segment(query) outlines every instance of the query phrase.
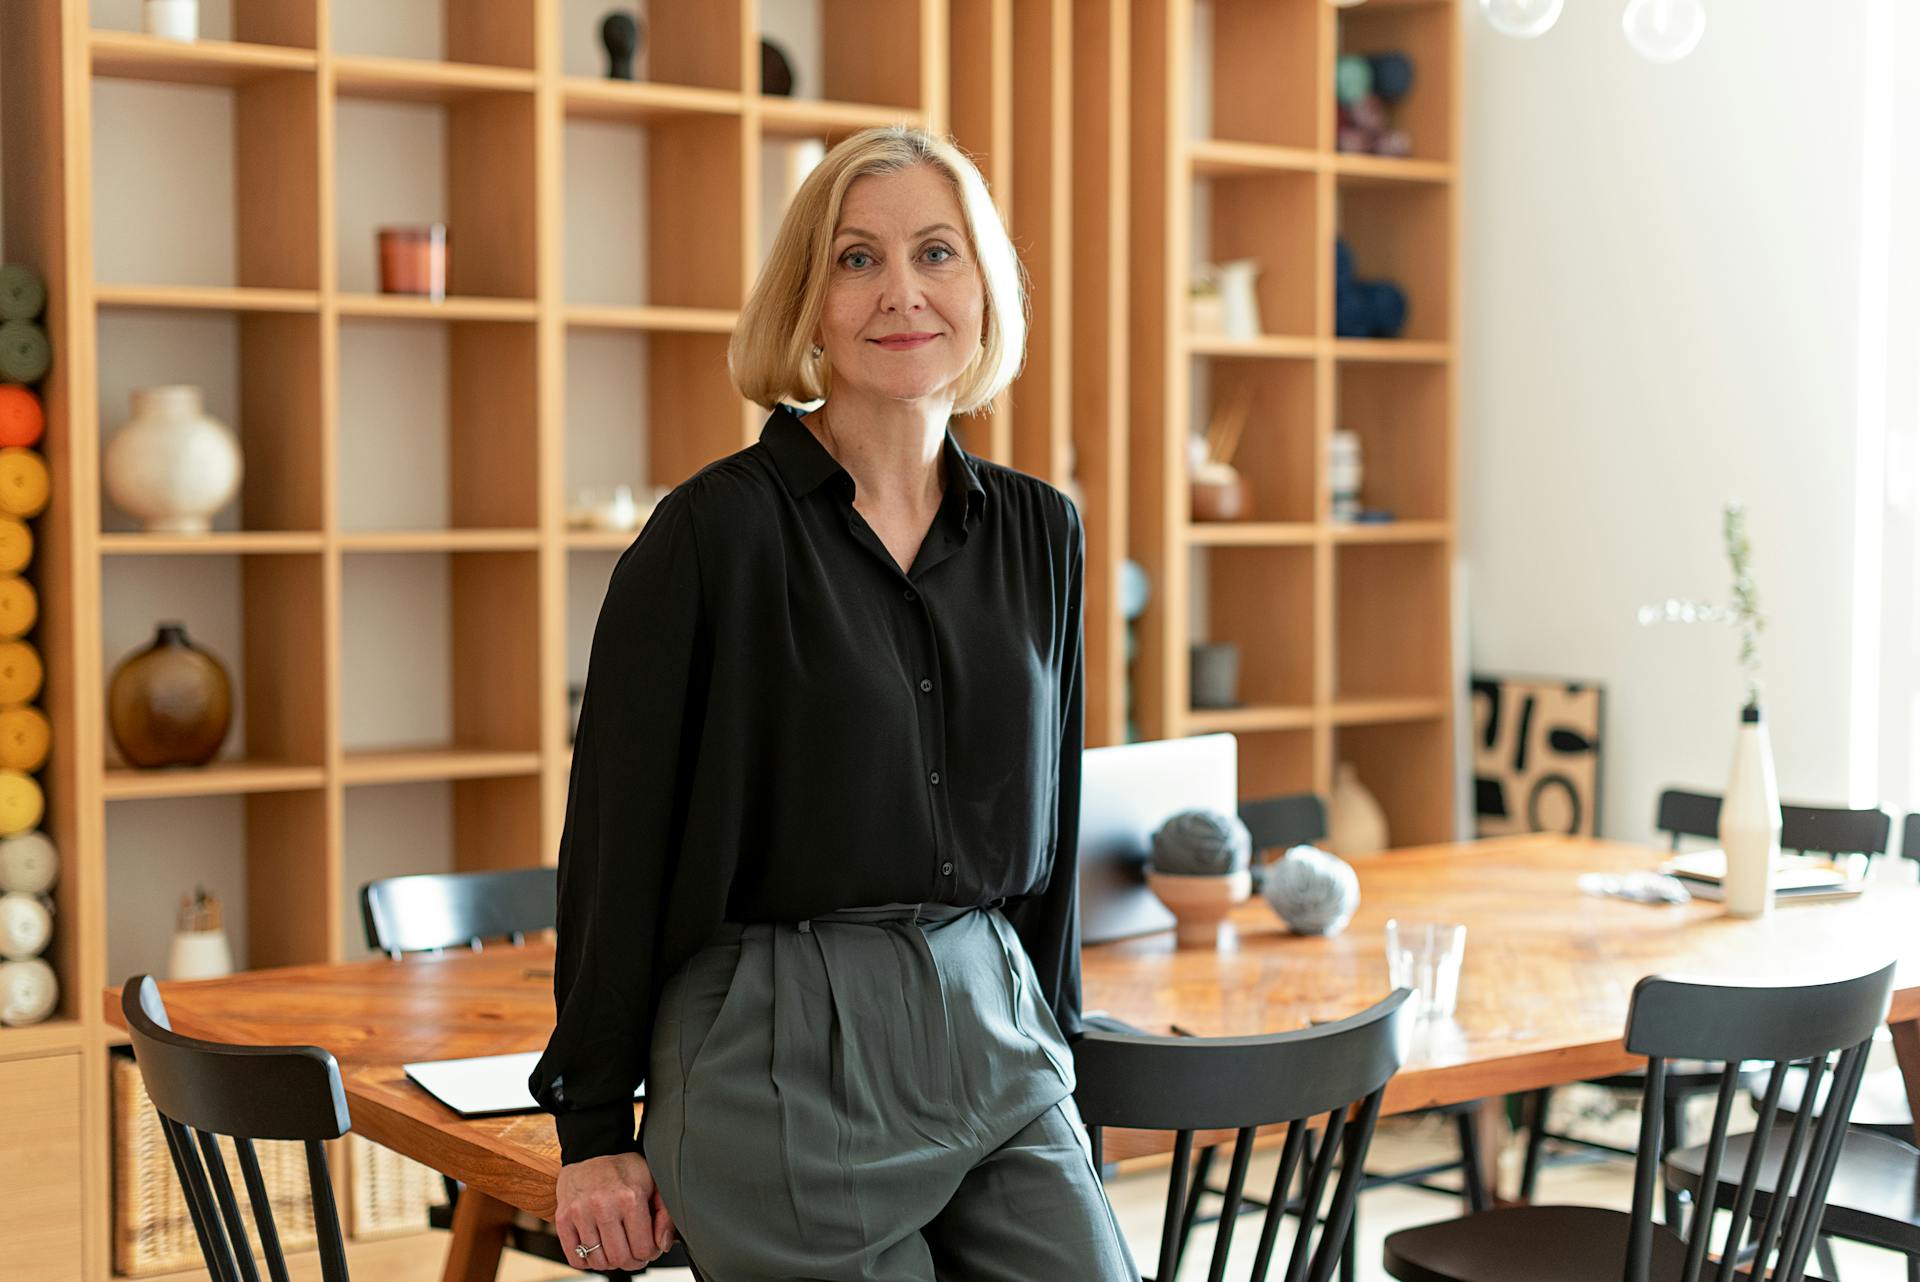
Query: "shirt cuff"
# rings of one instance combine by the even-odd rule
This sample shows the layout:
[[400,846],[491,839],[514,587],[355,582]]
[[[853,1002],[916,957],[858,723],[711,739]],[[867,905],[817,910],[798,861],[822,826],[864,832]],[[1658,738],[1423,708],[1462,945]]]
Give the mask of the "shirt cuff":
[[616,1101],[605,1105],[559,1112],[554,1115],[563,1166],[601,1156],[638,1151],[632,1102]]

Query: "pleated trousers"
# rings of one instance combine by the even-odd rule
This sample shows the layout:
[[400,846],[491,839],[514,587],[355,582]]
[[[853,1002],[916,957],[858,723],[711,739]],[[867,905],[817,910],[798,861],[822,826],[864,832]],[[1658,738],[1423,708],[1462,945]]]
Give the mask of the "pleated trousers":
[[849,910],[797,923],[728,923],[663,989],[647,1084],[645,1155],[697,1269],[710,1282],[817,1279],[839,1282],[930,1282],[955,1278],[1135,1282],[1140,1277],[1105,1197],[1073,1099],[1074,1064],[1014,929],[997,907],[966,909],[928,903]]

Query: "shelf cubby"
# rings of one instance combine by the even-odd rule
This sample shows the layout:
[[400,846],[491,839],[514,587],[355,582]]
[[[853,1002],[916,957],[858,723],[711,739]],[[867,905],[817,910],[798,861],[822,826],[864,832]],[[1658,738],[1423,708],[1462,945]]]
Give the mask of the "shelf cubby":
[[1314,790],[1316,777],[1315,734],[1309,729],[1240,731],[1237,735],[1238,795],[1245,799],[1259,799]]
[[[378,297],[377,231],[381,227],[439,222],[448,225],[447,300],[532,300],[536,292],[535,100],[529,79],[526,92],[504,89],[458,91],[443,85],[445,100],[414,100],[429,89],[418,80],[348,81],[343,77],[335,110],[337,286],[343,293]],[[393,296],[402,310],[431,308],[425,299]]]
[[1455,828],[1455,793],[1448,763],[1453,755],[1451,711],[1442,705],[1426,718],[1340,727],[1333,733],[1332,752],[1334,763],[1351,762],[1365,787],[1375,795],[1387,817],[1389,845],[1397,848],[1452,840]]
[[[1357,433],[1363,470],[1361,490],[1362,507],[1392,511],[1396,523],[1445,521],[1451,518],[1452,469],[1448,445],[1447,418],[1451,394],[1451,370],[1443,364],[1342,363],[1337,370],[1336,426]],[[1352,527],[1355,533],[1370,527]]]
[[[643,501],[650,489],[678,485],[706,463],[743,447],[743,402],[726,375],[727,334],[662,331],[629,331],[575,328],[568,332],[566,347],[565,494],[570,497],[582,489],[629,485]],[[670,425],[672,430],[655,430],[655,425]]]
[[344,318],[339,325],[338,519],[343,532],[362,534],[533,530],[538,524],[537,339],[535,325],[520,322],[375,319]]
[[[240,493],[213,521],[216,532],[301,533],[316,539],[323,523],[321,477],[324,450],[320,390],[321,330],[316,314],[134,308],[102,308],[97,319],[98,393],[103,443],[131,417],[131,393],[154,385],[184,383],[201,387],[207,412],[233,429],[240,442],[244,464]],[[127,551],[141,526],[102,495],[102,533],[117,538]],[[191,548],[194,536],[154,536],[165,546]],[[261,545],[289,551],[299,545],[282,542]]]
[[[1233,458],[1234,465],[1251,490],[1251,510],[1245,521],[1256,523],[1311,523],[1318,518],[1315,429],[1316,367],[1311,359],[1211,358],[1195,371],[1194,386],[1204,391],[1206,411],[1196,426],[1204,427],[1211,417],[1245,404],[1248,410]],[[1195,535],[1205,538],[1216,526],[1196,523]]]
[[1318,233],[1319,175],[1305,171],[1277,170],[1196,175],[1193,182],[1194,254],[1196,261],[1213,265],[1249,258],[1260,263],[1255,288],[1262,337],[1310,339],[1318,332],[1321,307],[1316,271],[1311,270]]
[[[538,553],[534,551],[480,551],[472,552],[356,552],[344,555],[341,576],[340,657],[343,670],[355,675],[342,689],[340,731],[346,777],[354,782],[452,775],[480,770],[536,768],[539,745],[539,624]],[[471,754],[511,754],[507,761]]]
[[[1404,53],[1413,64],[1414,82],[1406,97],[1390,108],[1392,123],[1409,134],[1412,159],[1449,162],[1456,130],[1457,109],[1454,103],[1458,14],[1453,3],[1383,3],[1377,1],[1338,10],[1338,52],[1368,55],[1395,52]],[[1329,85],[1328,129],[1332,130],[1331,89]],[[1332,148],[1335,140],[1329,132],[1323,145]]]
[[323,961],[329,956],[327,918],[312,907],[332,899],[325,847],[325,791],[313,789],[119,800],[107,804],[105,829],[106,867],[107,976],[115,983],[143,971],[165,976],[176,905],[198,885],[219,896],[237,970]]
[[1376,700],[1439,700],[1447,694],[1452,678],[1447,663],[1448,647],[1433,640],[1450,634],[1449,548],[1443,543],[1363,544],[1337,545],[1334,557],[1334,688],[1336,702]]
[[[213,764],[235,767],[319,767],[325,760],[322,556],[309,554],[122,557],[102,562],[101,599],[103,676],[110,678],[125,658],[151,644],[158,623],[175,620],[184,624],[190,640],[220,661],[232,685],[232,728]],[[175,767],[152,778],[196,778],[191,770]],[[107,735],[108,769],[125,768]]]
[[1322,81],[1318,64],[1318,16],[1314,5],[1263,0],[1201,0],[1195,6],[1194,55],[1211,89],[1207,97],[1197,100],[1192,116],[1193,136],[1266,145],[1312,149],[1317,144],[1323,107],[1316,88]]
[[[316,48],[318,0],[232,0],[225,4],[204,3],[199,11],[199,47],[235,42],[300,49],[310,52]],[[172,43],[143,35],[142,0],[89,0],[87,10],[95,37],[130,38],[159,44]]]
[[1406,326],[1396,341],[1445,342],[1451,338],[1451,260],[1446,250],[1451,240],[1451,188],[1445,184],[1357,182],[1343,177],[1337,184],[1338,230],[1353,250],[1355,275],[1362,280],[1389,280],[1403,291],[1407,301]]
[[535,66],[539,5],[524,0],[413,0],[397,5],[388,0],[328,0],[331,23],[330,40],[334,54],[466,64],[531,71]]
[[564,127],[565,296],[568,303],[597,306],[657,306],[735,311],[746,297],[741,255],[705,251],[701,246],[738,243],[742,237],[744,125],[738,115],[675,112],[637,124],[588,118],[570,118]]
[[132,80],[113,77],[114,63],[92,81],[94,258],[98,279],[112,283],[310,290],[319,288],[318,89],[313,71],[271,71],[235,85],[173,82],[151,71],[176,64],[157,58],[131,64]]
[[[1205,627],[1197,630],[1207,641],[1233,643],[1239,647],[1238,709],[1253,715],[1280,709],[1303,713],[1314,701],[1314,553],[1309,546],[1242,547],[1201,547],[1194,551],[1196,579],[1204,583]],[[1191,708],[1193,718],[1207,718],[1230,709]]]
[[[741,5],[736,3],[694,4],[642,2],[617,6],[638,13],[644,25],[633,68],[635,81],[605,81],[609,84],[690,86],[739,93],[746,87]],[[601,22],[610,9],[606,0],[560,0],[560,58],[562,73],[572,81],[604,77],[608,66],[600,35]],[[758,76],[758,59],[753,62],[753,75]]]

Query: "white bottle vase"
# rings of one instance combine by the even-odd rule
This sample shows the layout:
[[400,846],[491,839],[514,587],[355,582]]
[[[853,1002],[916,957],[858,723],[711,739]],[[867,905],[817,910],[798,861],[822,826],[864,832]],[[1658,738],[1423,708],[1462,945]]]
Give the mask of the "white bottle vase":
[[241,451],[233,431],[204,412],[200,388],[188,385],[165,385],[132,392],[133,416],[112,439],[105,451],[103,477],[108,494],[117,506],[143,522],[148,533],[208,533],[211,519],[238,491],[243,473]]
[[1729,783],[1720,811],[1718,835],[1726,857],[1726,873],[1723,887],[1726,913],[1734,917],[1753,918],[1766,916],[1773,908],[1775,868],[1779,856],[1782,819],[1774,765],[1767,728],[1757,704],[1750,704],[1743,710]]

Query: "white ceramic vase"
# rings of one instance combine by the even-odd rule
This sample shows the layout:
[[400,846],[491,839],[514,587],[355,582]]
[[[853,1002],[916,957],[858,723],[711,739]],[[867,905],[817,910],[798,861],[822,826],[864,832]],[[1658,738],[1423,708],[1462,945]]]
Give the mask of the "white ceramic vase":
[[1216,269],[1222,319],[1222,331],[1228,338],[1249,339],[1258,337],[1262,331],[1255,282],[1261,266],[1257,260],[1245,259],[1219,264]]
[[1779,857],[1782,820],[1774,765],[1767,728],[1758,705],[1750,705],[1743,710],[1729,783],[1720,811],[1718,834],[1727,861],[1723,886],[1725,909],[1730,916],[1749,918],[1766,916],[1772,909],[1776,865]]
[[230,974],[233,969],[233,959],[229,941],[223,927],[210,930],[182,930],[175,933],[170,947],[168,978],[175,980],[214,978]]
[[188,385],[168,385],[136,390],[132,395],[133,416],[110,441],[104,457],[104,482],[114,504],[143,522],[148,533],[208,533],[211,519],[237,493],[244,470],[238,440],[230,429],[204,412],[200,388]]
[[1327,849],[1345,858],[1379,853],[1389,846],[1389,834],[1386,816],[1378,801],[1359,778],[1356,767],[1350,762],[1341,762],[1336,772],[1335,784],[1329,807]]

